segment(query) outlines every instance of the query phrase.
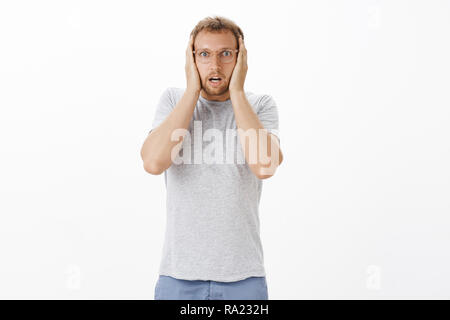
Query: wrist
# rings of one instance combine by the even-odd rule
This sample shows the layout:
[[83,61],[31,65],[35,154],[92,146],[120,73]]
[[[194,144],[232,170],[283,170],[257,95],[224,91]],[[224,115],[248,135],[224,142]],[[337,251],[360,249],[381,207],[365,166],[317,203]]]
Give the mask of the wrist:
[[241,96],[245,96],[245,93],[243,89],[230,89],[230,97],[231,99],[236,98]]
[[201,91],[201,89],[195,89],[187,87],[186,90],[187,93],[195,96],[199,96]]

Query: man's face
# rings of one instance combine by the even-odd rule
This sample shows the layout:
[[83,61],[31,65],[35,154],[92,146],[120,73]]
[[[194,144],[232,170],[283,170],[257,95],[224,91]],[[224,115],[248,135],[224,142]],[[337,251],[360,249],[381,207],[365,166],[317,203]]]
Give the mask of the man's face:
[[[203,96],[210,100],[214,100],[223,101],[229,99],[229,84],[233,70],[236,64],[237,58],[237,52],[235,52],[235,56],[233,61],[229,63],[223,63],[220,61],[219,54],[224,48],[234,49],[238,49],[237,41],[233,33],[228,30],[217,32],[212,32],[204,30],[197,34],[194,44],[194,50],[208,49],[207,50],[215,53],[209,63],[201,63],[196,60],[196,64],[200,77],[202,86]],[[213,76],[219,76],[222,80],[216,85],[209,80]]]

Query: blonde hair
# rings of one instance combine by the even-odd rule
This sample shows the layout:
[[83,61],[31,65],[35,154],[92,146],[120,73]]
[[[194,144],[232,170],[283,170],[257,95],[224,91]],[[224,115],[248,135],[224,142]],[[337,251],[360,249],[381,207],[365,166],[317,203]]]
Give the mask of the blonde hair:
[[211,32],[222,32],[226,30],[231,31],[234,35],[236,39],[237,45],[239,48],[239,37],[240,35],[244,41],[244,35],[240,27],[231,20],[224,17],[218,16],[212,17],[207,17],[198,22],[190,34],[193,36],[194,42],[198,33],[204,30]]

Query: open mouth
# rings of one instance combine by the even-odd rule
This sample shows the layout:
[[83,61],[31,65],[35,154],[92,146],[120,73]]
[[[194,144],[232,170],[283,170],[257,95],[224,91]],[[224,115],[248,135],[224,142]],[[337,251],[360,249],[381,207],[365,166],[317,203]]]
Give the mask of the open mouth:
[[210,77],[208,80],[211,85],[213,86],[217,86],[221,84],[223,80],[221,77]]

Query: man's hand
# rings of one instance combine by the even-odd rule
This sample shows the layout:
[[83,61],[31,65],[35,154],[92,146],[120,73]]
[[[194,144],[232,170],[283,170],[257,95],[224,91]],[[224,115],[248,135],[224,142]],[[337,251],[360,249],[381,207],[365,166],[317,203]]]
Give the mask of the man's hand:
[[192,92],[199,93],[201,90],[201,82],[199,74],[194,58],[193,50],[194,46],[193,44],[194,42],[193,36],[191,35],[188,46],[186,50],[186,61],[185,68],[187,83],[187,90]]
[[236,65],[234,67],[229,87],[230,93],[244,91],[244,84],[248,68],[247,61],[247,51],[241,36],[239,36],[239,52]]
[[[265,179],[272,176],[281,162],[283,157],[276,137],[265,129],[254,109],[250,104],[247,99],[243,88],[248,67],[247,64],[247,51],[241,37],[239,37],[240,49],[238,59],[234,69],[230,83],[230,96],[235,116],[236,123],[241,144],[248,165],[253,173],[260,179]],[[246,132],[255,132],[256,139],[249,139]],[[252,160],[256,158],[256,163]],[[260,158],[262,154],[264,158]]]

